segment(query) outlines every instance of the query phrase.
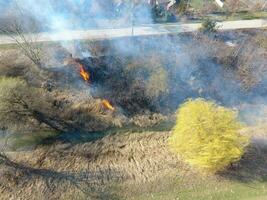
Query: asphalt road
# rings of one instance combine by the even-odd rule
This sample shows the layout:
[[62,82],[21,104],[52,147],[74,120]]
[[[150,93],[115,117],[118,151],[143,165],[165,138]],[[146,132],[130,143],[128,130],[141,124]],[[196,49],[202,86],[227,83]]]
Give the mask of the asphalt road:
[[[53,33],[41,33],[37,35],[25,35],[25,37],[32,41],[32,38],[36,38],[33,42],[47,42],[60,41],[83,40],[100,40],[113,39],[122,37],[141,36],[163,35],[166,34],[176,34],[186,32],[192,32],[196,31],[201,27],[201,23],[190,23],[186,24],[176,23],[172,23],[170,24],[156,24],[132,27],[124,28],[116,28],[96,29],[77,31],[68,31]],[[254,20],[249,20],[227,21],[218,23],[219,30],[249,29],[252,28],[263,28],[267,27],[267,19],[256,19]],[[11,44],[15,43],[15,40],[5,35],[0,35],[0,44]],[[19,38],[16,39],[20,40]]]

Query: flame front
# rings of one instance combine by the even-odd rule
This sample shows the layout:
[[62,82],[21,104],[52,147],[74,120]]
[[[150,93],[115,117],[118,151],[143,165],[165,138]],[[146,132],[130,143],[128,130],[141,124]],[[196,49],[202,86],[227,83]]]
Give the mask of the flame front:
[[110,103],[108,100],[104,99],[103,101],[102,99],[102,104],[104,108],[114,111],[115,111],[115,109]]
[[79,63],[80,69],[80,74],[82,78],[86,81],[89,81],[90,79],[90,74],[87,72],[86,71],[81,63],[80,65]]

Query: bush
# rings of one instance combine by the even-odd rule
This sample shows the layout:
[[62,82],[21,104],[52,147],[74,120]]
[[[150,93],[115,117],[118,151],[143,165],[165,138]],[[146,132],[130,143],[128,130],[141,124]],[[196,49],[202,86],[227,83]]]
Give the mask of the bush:
[[201,30],[205,33],[213,33],[217,32],[218,28],[217,26],[217,22],[214,21],[208,18],[207,18],[203,20]]
[[188,6],[188,2],[185,0],[180,0],[178,6],[176,6],[177,12],[183,14],[185,14],[187,10]]
[[214,173],[223,170],[230,164],[240,159],[243,154],[248,143],[248,138],[239,134],[239,130],[242,128],[242,124],[237,119],[237,113],[229,109],[219,106],[212,102],[201,99],[197,99],[195,100],[190,100],[183,104],[178,111],[177,118],[177,122],[173,130],[173,134],[170,139],[171,148],[186,162],[191,165],[204,170],[204,171]]
[[157,5],[152,8],[152,17],[153,21],[157,23],[168,22],[176,22],[177,20],[174,14],[167,10],[162,6],[161,5]]

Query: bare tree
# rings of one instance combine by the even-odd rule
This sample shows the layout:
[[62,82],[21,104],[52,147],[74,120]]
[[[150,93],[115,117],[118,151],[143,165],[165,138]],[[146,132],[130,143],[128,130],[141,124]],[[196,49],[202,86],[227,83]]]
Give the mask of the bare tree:
[[[38,41],[38,40],[40,29],[35,19],[31,17],[27,17],[25,13],[22,8],[20,8],[17,4],[16,8],[16,12],[17,16],[11,16],[11,18],[8,23],[5,24],[0,27],[0,33],[4,34],[10,37],[11,40],[15,43],[25,56],[29,58],[33,63],[40,67],[42,66],[41,62],[42,48],[41,43],[36,42]],[[24,24],[23,21],[27,21]]]

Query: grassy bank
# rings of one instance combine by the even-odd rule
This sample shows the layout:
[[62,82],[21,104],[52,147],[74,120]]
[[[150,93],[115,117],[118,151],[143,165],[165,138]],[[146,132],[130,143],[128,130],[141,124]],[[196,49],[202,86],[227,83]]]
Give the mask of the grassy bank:
[[230,181],[212,181],[208,182],[200,183],[198,185],[186,187],[187,188],[179,188],[178,181],[175,188],[168,189],[163,192],[151,193],[140,195],[128,199],[135,200],[151,200],[149,199],[158,200],[206,200],[210,199],[221,200],[263,200],[267,198],[267,182],[258,182],[246,183]]

